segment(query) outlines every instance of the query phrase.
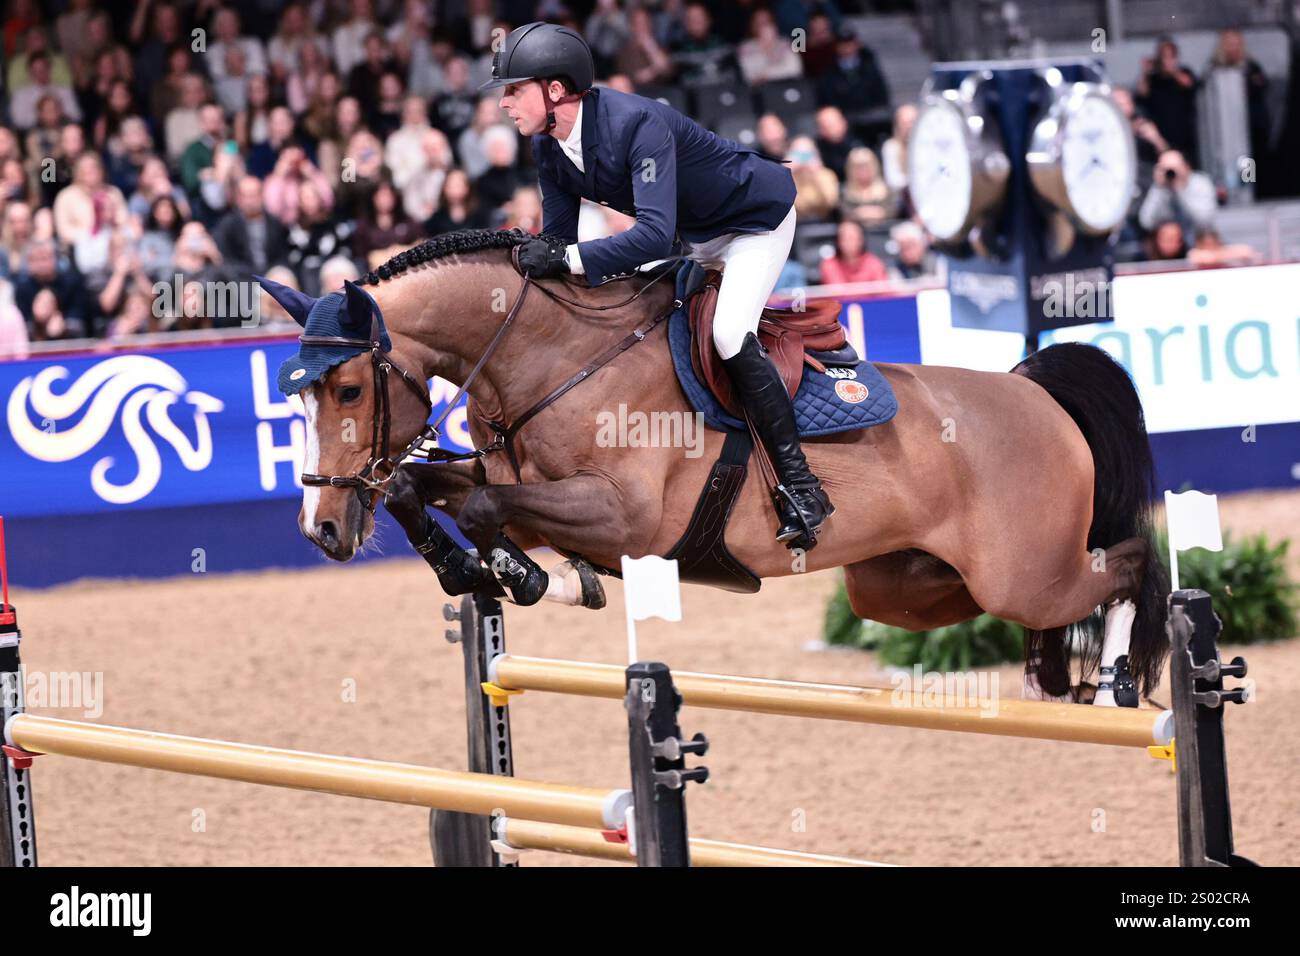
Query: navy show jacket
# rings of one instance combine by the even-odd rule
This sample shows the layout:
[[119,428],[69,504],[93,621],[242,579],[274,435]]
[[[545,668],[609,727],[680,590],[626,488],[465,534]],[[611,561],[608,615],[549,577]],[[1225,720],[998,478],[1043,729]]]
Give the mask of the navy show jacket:
[[625,276],[641,264],[670,256],[675,238],[701,243],[727,233],[755,233],[775,230],[794,204],[795,186],[791,172],[779,162],[719,136],[659,101],[598,87],[582,98],[581,141],[585,171],[580,173],[552,135],[531,137],[543,199],[543,231],[572,243],[577,242],[580,196],[636,217],[636,225],[621,234],[581,243],[578,247],[588,283],[594,285]]

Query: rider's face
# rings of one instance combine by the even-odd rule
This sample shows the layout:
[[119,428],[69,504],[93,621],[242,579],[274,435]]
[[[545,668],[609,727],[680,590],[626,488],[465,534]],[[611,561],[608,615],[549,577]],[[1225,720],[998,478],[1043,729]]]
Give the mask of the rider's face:
[[529,136],[539,132],[545,120],[545,110],[539,85],[531,82],[515,84],[504,86],[499,106],[508,113],[521,135]]
[[543,98],[541,84],[530,81],[507,85],[504,89],[499,105],[507,111],[521,135],[530,136],[545,132],[547,112],[547,106]]

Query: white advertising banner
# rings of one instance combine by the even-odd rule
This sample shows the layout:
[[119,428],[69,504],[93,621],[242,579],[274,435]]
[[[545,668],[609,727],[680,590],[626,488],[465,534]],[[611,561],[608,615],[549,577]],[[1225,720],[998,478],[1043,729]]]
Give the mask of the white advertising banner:
[[[1141,394],[1149,431],[1156,433],[1300,421],[1300,268],[1299,264],[1117,277],[1112,288],[1115,322],[1063,328],[1040,336],[1041,347],[1062,341],[1083,341],[1104,348],[1129,369]],[[1021,356],[1021,339],[1011,334],[953,329],[947,317],[947,294],[941,291],[918,296],[919,332],[924,363],[1008,371]]]

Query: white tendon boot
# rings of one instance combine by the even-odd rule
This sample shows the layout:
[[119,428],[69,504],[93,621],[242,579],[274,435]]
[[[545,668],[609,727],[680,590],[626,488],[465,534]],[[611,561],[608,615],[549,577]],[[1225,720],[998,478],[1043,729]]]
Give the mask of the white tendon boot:
[[1138,703],[1136,686],[1128,670],[1127,665],[1131,634],[1136,615],[1136,604],[1130,600],[1122,600],[1107,607],[1105,618],[1105,629],[1100,667],[1100,675],[1094,705],[1136,707]]

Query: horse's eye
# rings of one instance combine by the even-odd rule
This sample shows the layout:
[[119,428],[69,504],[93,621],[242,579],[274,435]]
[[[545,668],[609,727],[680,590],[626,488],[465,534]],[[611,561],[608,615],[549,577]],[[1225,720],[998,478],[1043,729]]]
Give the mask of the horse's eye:
[[340,387],[338,394],[340,401],[344,403],[351,403],[359,400],[362,393],[360,386],[354,385]]

